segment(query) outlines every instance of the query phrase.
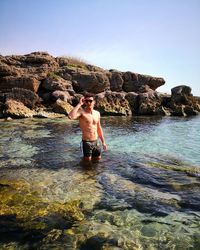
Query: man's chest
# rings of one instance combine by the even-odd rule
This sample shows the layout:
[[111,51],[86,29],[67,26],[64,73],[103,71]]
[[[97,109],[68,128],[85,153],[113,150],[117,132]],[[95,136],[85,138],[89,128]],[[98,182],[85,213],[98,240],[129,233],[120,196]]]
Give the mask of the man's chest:
[[97,114],[93,112],[91,113],[83,113],[81,118],[80,121],[80,122],[83,121],[81,122],[89,124],[93,125],[96,125],[98,122],[99,118]]

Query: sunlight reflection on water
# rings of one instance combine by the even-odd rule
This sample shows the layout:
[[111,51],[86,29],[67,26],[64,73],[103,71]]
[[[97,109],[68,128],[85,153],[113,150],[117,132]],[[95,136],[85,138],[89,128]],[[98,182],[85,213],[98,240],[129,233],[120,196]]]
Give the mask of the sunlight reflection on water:
[[[1,123],[0,146],[1,157],[0,162],[0,214],[4,216],[0,218],[0,247],[9,247],[11,241],[17,245],[18,250],[24,243],[24,231],[29,246],[44,249],[50,249],[54,241],[53,247],[62,247],[70,249],[91,249],[91,246],[99,247],[103,244],[118,247],[122,249],[147,249],[149,245],[153,247],[169,245],[173,249],[175,245],[179,249],[188,249],[190,245],[195,246],[200,246],[198,231],[200,214],[199,170],[200,158],[198,150],[200,146],[200,117],[190,118],[130,117],[106,117],[101,120],[109,150],[103,153],[103,159],[99,162],[86,164],[81,161],[82,154],[80,149],[81,133],[77,121],[70,121],[66,119],[53,120],[27,119]],[[2,241],[6,234],[9,244]],[[15,235],[15,240],[12,241],[13,231]],[[18,214],[15,220],[11,216]],[[17,223],[22,229],[16,227]],[[33,234],[37,228],[37,234]]]

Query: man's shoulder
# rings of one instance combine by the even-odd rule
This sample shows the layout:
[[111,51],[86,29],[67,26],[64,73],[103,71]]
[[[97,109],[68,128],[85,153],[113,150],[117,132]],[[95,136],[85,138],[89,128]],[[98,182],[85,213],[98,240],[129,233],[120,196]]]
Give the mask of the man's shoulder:
[[100,116],[100,112],[96,110],[93,110],[94,113]]

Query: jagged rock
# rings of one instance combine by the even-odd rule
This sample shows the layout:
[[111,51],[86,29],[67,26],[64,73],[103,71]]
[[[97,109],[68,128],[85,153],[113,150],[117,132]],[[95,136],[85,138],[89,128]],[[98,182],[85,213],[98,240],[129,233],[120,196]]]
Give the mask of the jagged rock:
[[88,64],[87,63],[86,68],[90,71],[96,72],[100,72],[104,73],[105,71],[105,70],[97,66]]
[[121,72],[112,70],[111,73],[110,78],[109,76],[110,80],[110,87],[111,91],[120,91],[118,92],[122,91],[122,87],[124,82],[122,75],[122,73]]
[[69,81],[65,80],[62,78],[58,76],[49,76],[51,77],[47,77],[42,84],[42,88],[46,89],[48,91],[52,91],[59,90],[63,91],[65,90],[72,89],[72,83]]
[[73,86],[74,90],[79,93],[85,90],[86,91],[94,93],[99,93],[106,90],[110,88],[110,85],[109,80],[106,74],[101,72],[91,72],[87,70],[82,70],[84,69],[80,70],[75,73],[73,73],[73,80],[76,82],[76,86],[74,83]]
[[[144,92],[144,85],[148,85],[152,90],[154,90],[163,85],[164,85],[165,81],[163,78],[149,76],[147,75],[138,74],[130,72],[125,72],[123,75],[124,82],[123,86],[123,90],[127,92],[136,92],[141,93],[139,92]],[[149,89],[146,90],[149,91]]]
[[155,90],[159,87],[165,84],[165,80],[163,78],[159,77],[150,77],[149,81],[147,85],[152,89]]
[[171,89],[172,96],[181,95],[185,95],[190,96],[191,94],[191,88],[189,86],[183,85],[179,85],[181,86],[177,86]]
[[56,74],[66,80],[71,81],[72,81],[72,76],[67,72],[69,71],[65,69],[67,68],[61,67],[63,68],[58,69],[56,73]]
[[187,98],[192,96],[191,93],[191,88],[187,86],[183,85],[179,86],[178,86],[171,89],[171,102],[175,104],[175,105],[184,104],[184,105],[189,104],[190,100]]
[[69,95],[68,91],[65,91],[57,90],[53,92],[52,95],[53,99],[55,100],[59,99],[65,102],[69,102],[67,101],[71,99],[70,93]]
[[32,116],[36,113],[30,109],[23,104],[23,103],[15,101],[16,100],[8,99],[5,104],[5,108],[4,113],[5,116],[9,116],[17,118],[25,118],[34,117]]
[[23,60],[27,63],[36,64],[47,64],[51,65],[53,64],[57,66],[58,68],[58,62],[57,64],[56,59],[47,53],[45,52],[35,52],[25,55],[25,60]]
[[173,104],[172,106],[171,104],[172,110],[172,115],[175,116],[186,116],[185,112],[184,111],[184,105],[177,105]]
[[[0,65],[4,65],[3,66],[2,71],[2,73],[0,69],[0,76],[11,76],[26,77],[28,76],[36,78],[37,80],[41,80],[47,77],[47,73],[55,71],[58,67],[58,64],[54,58],[46,53],[38,52],[34,52],[36,53],[32,53],[25,56],[4,56],[6,57],[1,56],[0,59]],[[28,60],[31,59],[30,61]],[[6,65],[7,67],[4,66]],[[1,66],[0,67],[1,70]]]
[[40,83],[36,78],[29,76],[17,77],[11,76],[8,76],[0,78],[0,90],[11,90],[13,88],[22,88],[30,90],[36,93],[38,90]]
[[130,72],[125,72],[123,75],[124,84],[123,85],[123,90],[127,92],[137,92],[138,88],[138,74],[137,74]]
[[41,118],[50,118],[52,119],[57,118],[61,118],[66,116],[63,114],[48,112],[44,111],[40,111],[36,113],[35,112],[34,117]]
[[141,115],[165,115],[165,113],[163,109],[162,108],[161,104],[161,100],[155,91],[152,90],[146,93],[143,93],[139,94],[138,99],[138,114]]
[[67,66],[69,63],[69,59],[65,57],[57,57],[56,60],[58,63],[60,67]]
[[[12,99],[22,103],[26,106],[32,108],[41,107],[41,103],[47,107],[51,107],[56,100],[60,99],[74,106],[78,103],[82,93],[85,91],[97,94],[97,106],[103,114],[122,115],[132,114],[143,115],[178,115],[182,116],[199,114],[200,110],[200,99],[191,95],[191,87],[183,85],[173,88],[171,95],[160,94],[154,91],[166,82],[163,78],[129,72],[121,72],[117,70],[105,70],[99,67],[85,63],[75,58],[59,57],[56,58],[45,52],[34,52],[26,55],[0,56],[0,101],[3,108],[7,99]],[[0,112],[3,112],[1,107]]]
[[25,89],[21,88],[13,88],[11,91],[11,92],[5,94],[6,99],[12,99],[22,103],[26,106],[30,108],[35,108],[33,107],[37,106],[35,105],[40,103],[40,99],[38,95],[30,90]]
[[57,113],[68,115],[68,114],[73,108],[73,106],[72,106],[68,103],[60,99],[58,99],[53,105],[53,110],[56,114]]
[[18,67],[18,68],[23,66],[23,61],[24,63],[25,56],[21,56],[14,55],[10,56],[0,56],[0,61],[4,64],[8,65],[9,66],[14,66]]
[[131,115],[132,113],[131,108],[128,101],[125,98],[125,93],[123,93],[107,91],[107,92],[96,95],[96,109],[103,115],[115,115],[124,116]]
[[138,94],[134,92],[130,92],[126,94],[125,97],[128,101],[130,105],[132,112],[132,114],[137,114],[138,106]]
[[171,96],[170,107],[172,110],[172,115],[179,116],[197,115],[200,110],[200,107],[197,101],[193,96],[191,93],[191,88],[188,86],[184,85],[180,85],[173,88],[171,90],[172,95]]
[[4,63],[0,62],[0,77],[9,76],[20,76],[20,70],[13,66],[10,66]]
[[194,108],[192,106],[186,105],[184,108],[184,114],[186,114],[186,116],[197,115],[198,115],[198,111]]

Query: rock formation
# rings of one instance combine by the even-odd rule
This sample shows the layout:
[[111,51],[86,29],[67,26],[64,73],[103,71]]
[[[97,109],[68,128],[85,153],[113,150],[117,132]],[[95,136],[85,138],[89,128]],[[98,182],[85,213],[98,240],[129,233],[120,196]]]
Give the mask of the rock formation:
[[183,85],[173,88],[171,95],[163,94],[156,91],[157,88],[165,84],[165,80],[163,78],[129,72],[122,72],[115,70],[105,70],[101,68],[81,62],[77,60],[75,62],[69,58],[63,57],[54,57],[45,52],[35,52],[21,56],[0,56],[0,117],[61,117],[67,114],[78,102],[84,91],[91,92],[96,95],[96,109],[104,115],[171,115],[182,116],[195,115],[200,112],[200,99],[192,96],[190,87]]

